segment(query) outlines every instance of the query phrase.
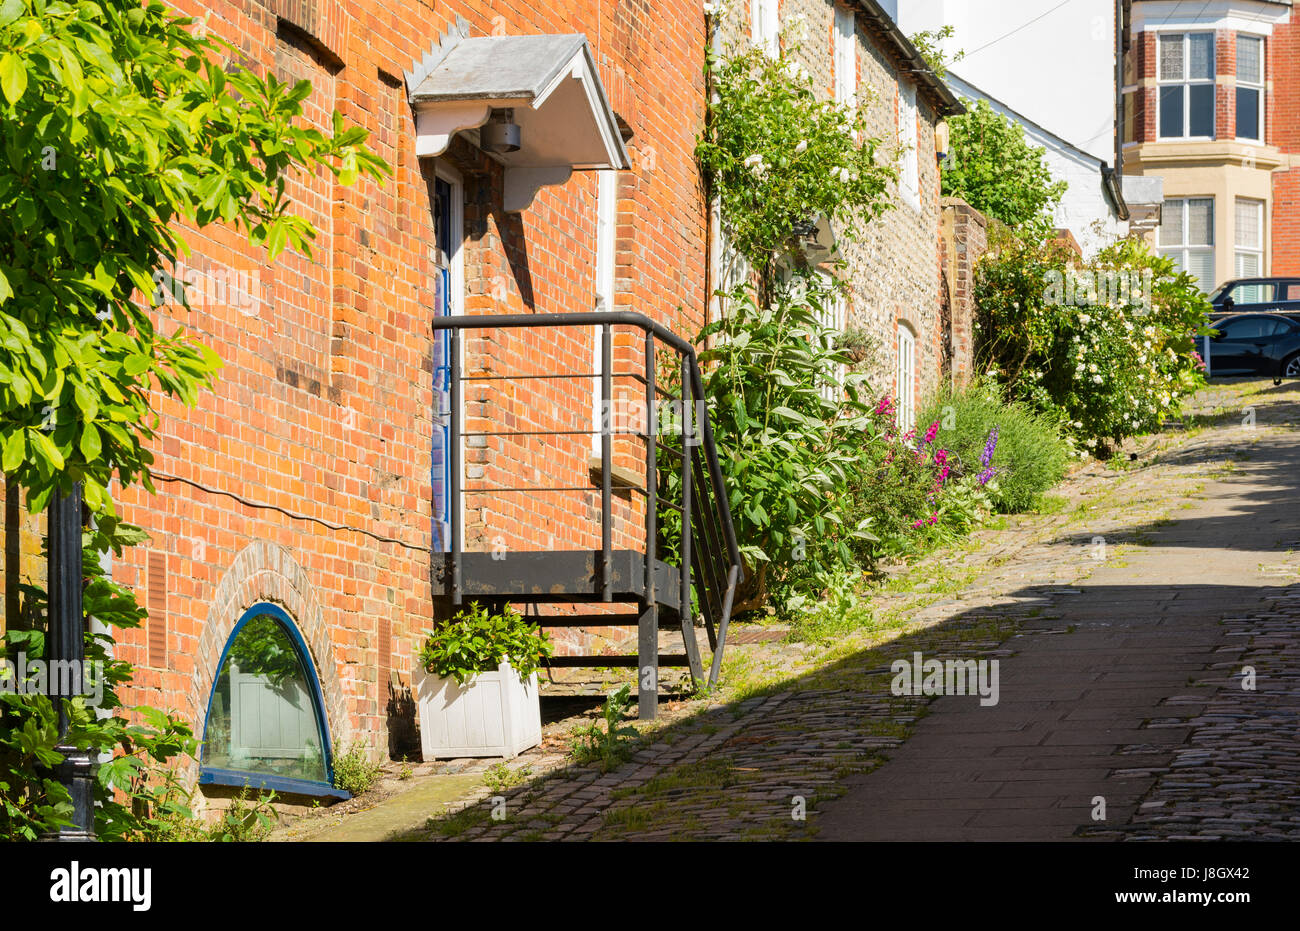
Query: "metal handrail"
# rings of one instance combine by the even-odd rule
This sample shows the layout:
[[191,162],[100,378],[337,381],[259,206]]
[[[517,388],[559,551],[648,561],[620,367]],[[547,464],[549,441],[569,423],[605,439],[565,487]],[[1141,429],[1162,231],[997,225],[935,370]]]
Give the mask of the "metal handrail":
[[[713,649],[713,659],[708,678],[709,685],[716,683],[735,595],[744,573],[708,413],[695,416],[693,401],[705,398],[701,369],[693,344],[640,313],[616,311],[583,313],[466,315],[437,317],[431,321],[432,329],[450,331],[449,385],[453,415],[448,429],[451,450],[458,450],[462,436],[458,413],[462,407],[462,381],[483,379],[462,376],[460,362],[460,333],[465,330],[601,326],[601,408],[611,400],[613,378],[633,377],[646,385],[646,598],[652,604],[655,599],[654,561],[657,548],[658,450],[663,445],[657,438],[655,407],[660,394],[682,401],[683,431],[681,455],[682,503],[668,505],[682,515],[680,613],[684,624],[691,623],[691,581],[695,581]],[[611,601],[612,530],[611,525],[612,463],[611,431],[601,430],[601,500],[602,598]],[[450,515],[451,580],[453,604],[463,604],[461,577],[462,533],[461,529],[462,489],[458,456],[452,453],[450,474]],[[645,334],[644,356],[645,374],[613,375],[612,326],[635,327]],[[668,395],[655,383],[655,339],[673,349],[681,359],[681,396]],[[725,559],[726,579],[722,592],[717,591],[717,568],[711,560]],[[707,487],[693,487],[692,480],[702,454]],[[718,554],[716,545],[719,529],[726,552]],[[693,560],[692,543],[701,551],[699,561]],[[691,442],[696,428],[701,434],[700,443]],[[491,492],[489,488],[475,488],[478,493]],[[494,376],[507,381],[510,376]]]

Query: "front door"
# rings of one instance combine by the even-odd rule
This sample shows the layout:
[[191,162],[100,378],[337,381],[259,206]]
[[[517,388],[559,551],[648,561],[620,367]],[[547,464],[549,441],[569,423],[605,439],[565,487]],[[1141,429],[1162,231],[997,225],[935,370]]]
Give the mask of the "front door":
[[[451,372],[450,331],[435,331],[433,351],[433,440],[431,485],[433,502],[433,547],[435,552],[448,552],[450,548],[450,473],[457,451],[450,448],[451,410],[450,384]],[[460,247],[461,243],[460,183],[439,171],[434,176],[431,183],[432,193],[436,264],[434,313],[440,317],[460,313],[461,299]]]

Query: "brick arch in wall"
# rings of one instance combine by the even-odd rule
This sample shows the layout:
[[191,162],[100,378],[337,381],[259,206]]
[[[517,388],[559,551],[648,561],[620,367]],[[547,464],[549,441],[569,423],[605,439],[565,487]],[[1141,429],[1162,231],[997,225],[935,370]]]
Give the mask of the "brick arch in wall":
[[272,542],[257,540],[240,551],[216,588],[199,643],[189,692],[196,704],[196,732],[201,734],[209,696],[215,680],[221,655],[235,625],[246,610],[260,603],[272,603],[281,607],[292,617],[309,649],[321,687],[331,740],[337,743],[350,741],[350,731],[343,688],[322,607],[307,573],[288,550]]

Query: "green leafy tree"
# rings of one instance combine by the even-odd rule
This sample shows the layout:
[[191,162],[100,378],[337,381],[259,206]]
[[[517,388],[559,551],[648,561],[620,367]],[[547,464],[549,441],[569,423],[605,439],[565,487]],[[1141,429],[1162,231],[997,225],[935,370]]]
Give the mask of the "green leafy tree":
[[[87,555],[88,575],[96,552],[140,541],[141,534],[116,522],[109,480],[152,489],[148,446],[159,424],[151,400],[160,393],[192,405],[214,379],[220,360],[182,328],[166,334],[154,324],[147,305],[163,299],[155,274],[189,252],[180,229],[225,224],[274,257],[288,246],[308,253],[314,233],[308,221],[293,215],[285,187],[293,174],[328,170],[343,184],[382,175],[387,166],[364,146],[365,129],[345,126],[337,113],[329,135],[301,123],[309,82],[285,83],[242,67],[239,51],[153,0],[3,0],[0,7],[0,455],[9,487],[23,489],[33,512],[79,481],[98,528]],[[71,738],[81,746],[122,751],[99,771],[99,827],[106,837],[148,835],[149,767],[193,750],[193,738],[181,721],[158,711],[139,710],[143,724],[130,724],[117,711],[101,720],[79,700],[68,702]],[[57,761],[55,714],[44,695],[6,695],[0,727],[0,831],[11,837],[32,837],[67,818],[67,796],[39,768]],[[119,626],[134,626],[141,616],[129,593],[98,579],[115,608],[87,597],[87,612]],[[38,656],[43,644],[38,631],[9,630],[3,648]],[[28,591],[23,616],[40,628],[43,593]],[[103,638],[87,637],[87,658],[105,655]],[[115,662],[110,674],[118,684],[129,680],[130,668]],[[133,794],[138,806],[117,805],[115,791]]]
[[908,38],[920,53],[936,77],[942,81],[946,79],[949,65],[957,63],[965,57],[964,50],[958,50],[950,56],[944,51],[943,43],[954,35],[956,29],[950,24],[935,30],[921,30]]
[[960,197],[985,214],[1032,236],[1041,236],[1052,229],[1052,214],[1067,188],[1066,181],[1054,182],[1044,158],[1044,149],[1032,147],[1026,142],[1022,128],[980,100],[964,114],[952,118],[948,121],[950,136],[949,159],[940,176],[943,195]]

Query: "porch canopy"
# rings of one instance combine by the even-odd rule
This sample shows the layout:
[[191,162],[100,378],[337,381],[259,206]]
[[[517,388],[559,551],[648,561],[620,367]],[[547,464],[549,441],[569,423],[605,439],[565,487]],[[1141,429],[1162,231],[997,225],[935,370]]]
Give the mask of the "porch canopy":
[[406,76],[415,118],[417,156],[428,157],[444,153],[456,133],[484,126],[495,110],[509,109],[522,134],[518,151],[487,153],[505,166],[503,207],[511,213],[525,209],[542,186],[565,182],[574,170],[630,168],[616,117],[601,85],[585,35],[555,35],[467,37],[468,28],[462,20]]

